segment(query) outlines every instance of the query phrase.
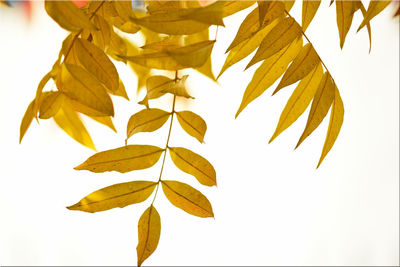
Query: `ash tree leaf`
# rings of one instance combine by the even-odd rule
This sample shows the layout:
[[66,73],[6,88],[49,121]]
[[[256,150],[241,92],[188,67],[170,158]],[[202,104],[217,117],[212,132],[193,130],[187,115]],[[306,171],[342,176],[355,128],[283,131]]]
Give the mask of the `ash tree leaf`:
[[179,208],[192,215],[205,218],[208,217],[214,217],[212,207],[208,199],[199,191],[187,184],[176,181],[165,180],[161,181],[163,191],[168,200],[175,206]]
[[127,140],[133,135],[140,132],[152,132],[162,127],[169,118],[171,114],[170,113],[160,109],[144,109],[133,115],[130,118],[127,125]]
[[108,47],[110,43],[111,37],[111,29],[109,24],[103,17],[96,14],[93,18],[94,25],[99,29],[95,31],[92,31],[93,39],[94,44],[98,46],[100,49],[104,51],[106,47]]
[[35,116],[34,112],[34,108],[35,100],[33,100],[28,106],[22,119],[20,126],[20,135],[19,142],[20,144],[25,134],[33,120],[33,119]]
[[293,18],[289,17],[283,20],[269,32],[267,36],[263,40],[260,45],[255,55],[247,66],[246,69],[258,62],[262,60],[267,59],[281,50],[296,39],[300,39],[302,32],[301,28],[298,24]]
[[177,167],[181,170],[195,177],[202,185],[211,186],[216,185],[216,173],[214,168],[206,159],[195,153],[185,148],[179,147],[169,147],[169,152],[172,160]]
[[260,44],[265,37],[271,30],[279,21],[278,19],[273,22],[267,26],[257,32],[250,38],[243,41],[238,45],[234,47],[230,50],[228,55],[220,72],[217,78],[219,78],[227,69],[248,56],[257,48],[258,48]]
[[109,93],[113,95],[122,97],[129,101],[129,98],[124,85],[121,79],[119,79],[119,86],[117,90],[115,91],[108,91]]
[[34,102],[33,111],[34,117],[37,117],[37,114],[39,110],[39,106],[42,93],[45,86],[52,77],[52,75],[51,71],[45,75],[41,80],[38,85]]
[[74,46],[75,52],[81,64],[111,91],[116,91],[119,87],[119,78],[118,73],[114,65],[105,53],[99,48],[93,44],[86,40],[78,38],[75,42]]
[[71,1],[67,0],[63,1],[59,1],[45,0],[45,9],[48,15],[53,19],[63,28],[70,31],[76,32],[82,29],[89,29],[96,30],[96,28],[90,21],[88,16],[81,10]]
[[39,118],[42,119],[48,119],[54,116],[58,111],[61,107],[62,104],[64,100],[64,96],[61,92],[57,91],[57,92],[53,91],[51,92],[46,92],[42,94],[39,112]]
[[301,50],[287,70],[281,80],[273,94],[277,93],[281,89],[296,82],[300,80],[310,73],[320,62],[319,57],[314,48],[309,42]]
[[346,36],[352,24],[354,14],[358,9],[357,4],[358,3],[354,1],[336,0],[336,4],[337,26],[338,28],[340,40],[340,45],[341,49],[343,48]]
[[242,112],[245,107],[255,99],[265,92],[286,70],[289,64],[296,56],[302,48],[302,39],[300,38],[280,51],[276,54],[264,61],[254,74],[252,79],[248,85],[245,91],[239,108],[235,116],[235,118]]
[[258,8],[259,14],[259,23],[261,26],[264,20],[264,16],[265,17],[271,3],[270,1],[266,1],[260,0],[262,1],[257,1]]
[[155,164],[159,159],[164,149],[155,146],[147,145],[129,145],[97,153],[89,158],[83,163],[75,168],[77,170],[88,170],[96,173],[110,171],[116,171],[122,173],[149,168]]
[[318,163],[317,168],[319,167],[325,157],[331,149],[333,146],[339,134],[341,127],[343,123],[344,113],[344,109],[343,102],[340,96],[339,90],[338,89],[335,84],[335,93],[331,111],[330,120],[328,128],[327,134],[320,159]]
[[180,112],[176,112],[177,117],[178,121],[181,126],[185,131],[187,133],[195,138],[202,144],[204,140],[204,136],[206,132],[207,128],[206,122],[198,115],[190,111],[182,111]]
[[159,215],[157,211],[152,204],[142,215],[139,220],[138,227],[138,244],[136,249],[137,251],[137,265],[141,266],[144,261],[155,251],[158,245],[160,237],[161,229],[161,220]]
[[223,17],[226,17],[236,13],[247,8],[248,8],[253,5],[257,1],[225,1],[225,5],[223,8]]
[[369,5],[366,13],[362,22],[357,31],[357,32],[369,23],[373,18],[384,10],[391,2],[392,1],[375,0],[371,0],[369,3]]
[[129,33],[135,33],[139,31],[140,27],[138,26],[130,20],[130,17],[133,17],[134,15],[132,7],[132,2],[130,1],[112,1],[113,6],[117,14],[117,16],[116,16],[111,19],[114,25],[119,29],[124,32]]
[[160,97],[164,95],[166,90],[167,89],[174,86],[174,80],[164,76],[158,75],[154,76],[152,76],[147,79],[146,82],[147,95],[146,95],[148,99],[155,99]]
[[110,97],[100,82],[93,76],[84,69],[78,66],[69,64],[63,64],[61,81],[62,83],[61,91],[69,98],[71,103],[77,111],[81,112],[90,116],[113,116],[114,112],[113,105]]
[[332,104],[335,94],[335,87],[334,83],[330,74],[326,72],[322,78],[320,82],[319,86],[313,100],[311,108],[305,129],[298,142],[296,148],[318,127],[326,115],[330,108]]
[[302,28],[304,32],[305,32],[309,25],[312,21],[321,3],[321,0],[303,0],[302,5]]
[[94,213],[95,212],[103,211],[118,207],[122,208],[129,205],[139,203],[145,201],[152,193],[157,183],[148,181],[131,181],[133,182],[128,182],[116,184],[100,189],[88,195],[82,199],[77,203],[66,208],[73,210],[77,210]]
[[194,99],[194,97],[193,97],[187,92],[185,84],[188,77],[188,75],[184,75],[183,77],[176,81],[175,80],[171,86],[169,86],[162,91],[165,93],[170,93],[177,96]]
[[280,116],[278,124],[274,133],[269,142],[271,142],[281,133],[296,121],[304,112],[311,102],[315,94],[320,82],[323,75],[323,69],[321,63],[304,78],[300,82],[297,86],[287,102],[285,107]]
[[64,104],[53,117],[54,120],[59,127],[77,142],[91,149],[96,150],[92,140],[86,128],[78,114],[68,106]]

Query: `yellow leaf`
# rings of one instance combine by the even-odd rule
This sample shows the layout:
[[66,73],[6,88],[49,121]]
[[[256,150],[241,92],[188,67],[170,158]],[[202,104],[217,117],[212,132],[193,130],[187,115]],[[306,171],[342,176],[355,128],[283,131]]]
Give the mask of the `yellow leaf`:
[[110,19],[117,28],[124,32],[129,33],[135,33],[137,32],[141,29],[131,21],[130,22],[130,18],[134,16],[132,8],[132,2],[130,1],[120,1],[116,0],[118,1],[112,1],[112,3],[116,12],[117,12],[117,16],[110,18]]
[[323,75],[323,71],[321,62],[317,67],[304,78],[300,82],[287,102],[286,106],[282,112],[277,126],[275,132],[271,138],[269,143],[273,141],[276,137],[291,125],[303,114],[313,98]]
[[103,211],[118,207],[122,208],[129,205],[139,203],[145,201],[152,193],[157,183],[148,181],[134,181],[132,182],[128,182],[116,184],[109,186],[93,192],[82,199],[77,203],[66,208],[73,210],[77,210],[94,213],[95,212]]
[[110,97],[106,92],[105,88],[89,73],[79,66],[67,64],[63,64],[61,82],[62,80],[62,90],[69,99],[74,108],[81,112],[90,116],[113,116],[114,114],[113,105]]
[[270,1],[266,1],[260,0],[262,1],[257,1],[258,8],[259,14],[259,25],[262,25],[263,23],[264,18],[268,10],[271,3]]
[[232,48],[229,53],[219,74],[217,78],[219,78],[227,69],[241,60],[245,58],[252,53],[255,49],[259,47],[260,44],[265,37],[271,30],[272,28],[276,26],[279,21],[278,19],[273,22],[267,26],[260,30],[254,35],[248,39],[243,41],[238,45]]
[[92,31],[93,39],[94,44],[98,46],[100,49],[104,51],[106,47],[110,44],[111,34],[111,29],[109,24],[102,16],[96,15],[93,18],[94,25],[99,29],[96,31]]
[[168,119],[171,114],[168,112],[158,109],[144,109],[133,115],[130,118],[127,125],[127,136],[126,140],[130,138],[133,135],[140,132],[151,132],[155,131],[163,126]]
[[321,3],[321,0],[303,0],[302,5],[302,28],[304,33],[313,19]]
[[21,122],[20,129],[20,135],[19,142],[20,144],[22,140],[32,121],[35,115],[34,114],[34,106],[35,100],[33,100],[28,106],[26,111]]
[[51,79],[52,75],[51,71],[45,75],[41,80],[38,85],[34,102],[33,111],[34,117],[37,117],[37,115],[39,108],[40,100],[42,93],[43,90],[45,86],[48,82]]
[[217,1],[213,3],[204,7],[195,8],[191,8],[188,10],[194,10],[191,12],[182,17],[212,25],[215,25],[224,26],[223,19],[222,21],[223,15],[223,10],[225,6],[225,2],[223,1]]
[[117,90],[113,92],[114,91],[109,91],[110,94],[111,92],[111,94],[116,96],[120,96],[124,98],[129,101],[129,98],[124,85],[121,79],[119,79],[119,85],[118,90]]
[[[370,23],[368,22],[367,24],[366,22],[367,28],[369,39],[369,52],[371,52],[372,42],[372,38],[371,34],[372,35]],[[358,1],[359,5],[359,7],[362,13],[364,18],[365,18],[365,17],[367,13],[367,12],[362,2],[360,1]]]
[[139,170],[148,168],[152,166],[157,162],[161,155],[164,150],[160,148],[155,146],[145,145],[129,145],[126,146],[101,152],[97,153],[89,158],[83,163],[75,168],[77,170],[88,170],[93,172],[97,172],[115,171],[123,173],[128,172],[135,170]]
[[152,204],[142,215],[139,220],[138,227],[138,244],[136,249],[137,251],[137,265],[140,266],[156,249],[158,245],[159,240],[161,231],[161,223],[160,216]]
[[117,34],[113,31],[111,31],[110,38],[110,44],[106,50],[107,54],[115,60],[120,61],[124,61],[122,62],[126,63],[126,60],[120,56],[126,56],[127,54],[127,45],[123,38],[122,38]]
[[169,86],[167,86],[164,90],[163,88],[163,92],[168,93],[174,94],[174,95],[193,99],[193,97],[189,95],[189,94],[186,89],[185,84],[188,77],[188,75],[186,75],[184,76]]
[[330,150],[334,144],[340,131],[341,127],[343,123],[344,113],[344,108],[342,100],[339,93],[338,89],[335,84],[335,89],[334,98],[332,106],[329,125],[326,138],[320,159],[317,168],[319,167],[323,160]]
[[173,205],[179,208],[192,215],[205,218],[208,217],[214,217],[212,207],[210,203],[206,197],[200,192],[187,184],[176,181],[165,181],[161,181],[164,194]]
[[264,61],[254,74],[252,79],[248,85],[246,89],[240,106],[235,116],[236,118],[246,106],[263,93],[286,71],[287,67],[292,60],[297,56],[302,47],[302,39],[300,38],[280,51],[276,54]]
[[203,143],[205,132],[206,134],[207,127],[206,122],[198,115],[190,111],[182,111],[180,112],[176,112],[177,117],[178,121],[183,129],[190,135],[197,139],[199,142]]
[[147,97],[149,99],[154,99],[158,98],[162,96],[166,93],[166,89],[173,87],[175,82],[174,80],[164,76],[158,75],[154,76],[149,77],[146,81]]
[[253,5],[256,1],[225,1],[225,5],[223,8],[223,17],[226,17],[236,13]]
[[187,149],[180,147],[169,147],[170,156],[175,165],[182,171],[194,176],[200,183],[204,185],[211,186],[216,185],[216,173],[214,168],[206,159],[195,153]]
[[61,107],[62,104],[64,100],[64,95],[60,92],[50,91],[52,92],[47,92],[43,93],[41,99],[40,103],[39,116],[40,119],[48,119],[54,116],[58,111]]
[[114,132],[118,132],[117,131],[110,116],[98,117],[100,116],[88,116],[92,119],[108,127],[114,131]]
[[368,7],[367,11],[362,22],[357,31],[357,32],[370,22],[373,18],[385,9],[391,2],[392,1],[375,0],[371,0]]
[[208,40],[189,45],[171,50],[167,51],[168,56],[169,55],[180,64],[187,67],[194,68],[203,66],[204,64],[210,56],[215,40]]
[[332,78],[329,73],[325,73],[321,80],[316,93],[313,100],[311,108],[305,129],[296,146],[296,148],[318,127],[324,118],[327,114],[334,98],[335,94],[335,86]]
[[169,55],[167,53],[161,52],[157,52],[155,53],[147,53],[139,55],[133,56],[129,56],[125,57],[121,56],[123,59],[127,60],[131,63],[137,64],[148,68],[158,69],[165,70],[178,70],[186,68],[187,67],[180,64]]
[[45,9],[49,16],[55,20],[61,27],[67,30],[75,32],[85,28],[95,30],[96,28],[90,21],[86,14],[76,6],[73,2],[68,0],[63,1],[59,1],[45,0]]
[[118,73],[114,65],[105,53],[99,48],[88,41],[80,38],[75,41],[74,49],[80,63],[92,74],[110,90],[114,91],[118,90],[119,84],[119,78]]
[[53,117],[54,120],[60,128],[64,131],[71,137],[78,142],[83,145],[94,150],[96,150],[92,140],[86,128],[77,113],[70,108],[66,105],[63,105],[59,110]]
[[283,20],[276,26],[271,30],[261,43],[255,55],[247,66],[246,69],[258,62],[262,60],[267,59],[281,50],[296,39],[300,39],[302,32],[301,28],[298,24],[293,18],[289,17]]
[[162,40],[150,43],[145,43],[147,44],[141,47],[143,49],[154,50],[160,52],[164,52],[168,51],[172,49],[178,48],[183,46],[183,43],[182,36],[177,36],[173,35],[162,39]]
[[358,9],[357,4],[358,3],[354,1],[338,0],[336,1],[336,5],[337,23],[339,33],[340,41],[340,47],[343,48],[346,36],[352,24],[354,14]]
[[280,89],[292,84],[300,80],[310,73],[320,62],[319,57],[314,48],[309,42],[302,49],[293,61],[287,70],[284,75],[273,94],[277,93]]

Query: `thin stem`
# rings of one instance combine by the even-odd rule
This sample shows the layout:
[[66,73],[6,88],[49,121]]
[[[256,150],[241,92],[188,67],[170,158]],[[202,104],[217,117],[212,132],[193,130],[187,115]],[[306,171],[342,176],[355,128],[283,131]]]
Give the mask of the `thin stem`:
[[[301,27],[301,30],[302,34],[311,46],[315,49],[312,43],[305,33]],[[329,69],[327,67],[321,58],[318,54],[319,53],[316,53],[320,61],[328,73],[330,73]],[[292,18],[293,18],[286,9],[284,10],[287,15]],[[333,78],[332,76],[332,80],[334,80]]]
[[217,38],[219,26],[217,24],[216,29],[214,41],[215,40],[216,42]]
[[[162,164],[158,181],[157,180],[157,185],[154,197],[152,202],[151,204],[152,206],[156,198],[161,180],[164,168],[167,151],[169,146],[169,142],[171,134],[173,122],[174,115],[175,111],[176,95],[174,94],[172,106],[171,117],[169,129],[166,144],[164,150],[163,161],[162,159]],[[175,82],[178,81],[178,71],[176,71],[175,74]]]

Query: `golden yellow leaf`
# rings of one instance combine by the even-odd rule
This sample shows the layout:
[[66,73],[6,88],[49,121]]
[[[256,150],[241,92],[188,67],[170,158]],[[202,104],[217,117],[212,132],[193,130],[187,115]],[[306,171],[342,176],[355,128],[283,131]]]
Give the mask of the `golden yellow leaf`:
[[126,63],[126,59],[120,56],[126,56],[127,54],[127,49],[128,51],[127,45],[123,38],[121,37],[116,33],[112,30],[110,36],[110,44],[106,50],[107,54],[115,60],[120,61]]
[[357,31],[357,32],[369,23],[372,19],[386,8],[391,2],[392,1],[375,0],[371,0],[368,7],[367,11],[362,22]]
[[110,116],[98,117],[100,116],[90,116],[88,117],[108,127],[114,131],[114,132],[118,132],[117,131]]
[[190,96],[186,89],[186,88],[185,84],[188,77],[188,75],[184,75],[184,76],[173,83],[172,82],[171,86],[167,86],[162,92],[174,94],[174,95],[183,97],[188,98],[195,99],[191,96]]
[[335,95],[335,87],[334,83],[330,74],[326,72],[322,78],[319,85],[316,93],[314,97],[309,115],[305,129],[296,146],[296,148],[318,127],[326,115],[330,108]]
[[227,69],[241,60],[245,58],[252,53],[255,49],[259,47],[260,43],[271,30],[272,28],[276,26],[279,21],[279,18],[267,26],[260,30],[251,37],[243,41],[238,45],[232,48],[229,53],[219,74],[217,78],[219,78]]
[[161,0],[152,0],[147,2],[147,7],[146,7],[149,14],[162,13],[166,12],[167,11],[171,11],[183,8],[184,1],[180,1],[171,0],[167,1]]
[[154,99],[158,98],[162,96],[166,93],[166,89],[173,87],[175,82],[174,80],[164,76],[158,75],[154,76],[152,76],[148,78],[146,82],[147,96],[148,99]]
[[182,47],[167,51],[168,56],[169,55],[180,64],[187,67],[194,68],[203,66],[204,64],[210,56],[215,40],[207,40],[200,42],[196,43]]
[[195,8],[191,8],[188,10],[194,10],[183,16],[185,18],[198,21],[201,22],[211,25],[215,25],[224,26],[223,19],[223,10],[225,7],[225,2],[223,1],[217,1],[213,3],[204,7]]
[[333,146],[335,142],[340,131],[341,127],[343,123],[344,113],[344,108],[342,100],[338,89],[335,84],[335,89],[334,98],[332,106],[329,125],[324,145],[320,159],[317,168],[319,167],[325,157]]
[[290,97],[285,107],[280,116],[278,124],[274,133],[269,142],[271,142],[281,133],[296,121],[304,112],[310,103],[313,98],[322,78],[323,74],[323,70],[321,62],[316,68],[305,77],[299,83],[293,93]]
[[129,205],[139,203],[145,201],[152,193],[157,183],[148,181],[131,181],[133,182],[128,182],[116,184],[97,190],[83,198],[77,203],[66,208],[73,210],[77,210],[94,213],[95,212],[103,211],[118,207],[122,208]]
[[133,135],[140,132],[152,132],[162,127],[169,118],[171,114],[163,110],[157,109],[144,109],[133,115],[130,118],[127,125],[127,136],[126,140],[130,138]]
[[75,168],[77,170],[88,170],[94,172],[98,172],[115,171],[123,173],[128,172],[135,170],[139,170],[148,168],[152,166],[157,162],[161,155],[164,150],[158,147],[149,145],[130,145],[126,146],[101,152],[97,153],[89,158],[83,163]]
[[223,8],[223,12],[222,16],[225,17],[229,16],[236,13],[253,5],[256,1],[225,1],[225,5]]
[[50,92],[46,92],[42,94],[40,102],[39,117],[41,119],[48,119],[54,116],[58,111],[61,107],[62,104],[64,100],[64,96],[61,92],[57,91],[52,91]]
[[356,1],[336,0],[336,6],[337,24],[339,33],[340,41],[340,47],[343,48],[346,36],[352,24],[354,13],[358,10],[357,3]]
[[113,105],[110,97],[100,82],[88,72],[79,66],[67,64],[63,64],[61,81],[62,83],[62,90],[69,99],[68,99],[76,110],[90,116],[113,116],[114,112]]
[[139,220],[138,227],[138,244],[136,249],[137,251],[137,265],[140,266],[156,249],[158,245],[159,240],[161,231],[161,223],[160,216],[152,204],[142,215]]
[[96,31],[92,31],[93,39],[94,44],[104,51],[106,47],[110,44],[111,34],[111,29],[109,24],[102,16],[96,15],[93,18],[94,25],[99,29]]
[[135,16],[134,15],[132,8],[132,2],[130,1],[120,1],[116,0],[118,1],[112,1],[112,4],[116,13],[117,13],[117,16],[111,17],[110,19],[115,26],[122,31],[128,33],[135,33],[139,31],[140,27],[133,23],[130,19],[130,18]]
[[162,39],[162,40],[154,42],[148,43],[141,47],[143,49],[152,50],[160,52],[164,52],[184,46],[183,45],[183,37],[181,36],[177,36],[173,35]]
[[198,115],[190,111],[182,111],[180,112],[176,112],[177,117],[178,121],[183,129],[190,135],[197,139],[199,142],[203,143],[205,132],[206,134],[207,127],[206,122]]
[[[368,23],[366,23],[369,39],[369,52],[371,52],[372,42],[372,33],[370,23],[369,21]],[[358,1],[359,5],[359,7],[362,13],[364,18],[365,18],[365,17],[367,13],[367,12],[362,2],[360,1]]]
[[313,19],[321,3],[321,0],[303,0],[302,5],[302,28],[304,33]]
[[172,204],[177,207],[192,215],[205,218],[208,217],[214,217],[212,207],[210,203],[206,197],[200,192],[187,184],[176,181],[165,180],[161,182],[163,191],[165,195]]
[[54,120],[60,128],[64,131],[71,137],[78,142],[83,145],[96,151],[96,149],[90,136],[86,128],[77,113],[70,108],[66,105],[63,105],[59,110],[53,117]]
[[259,14],[259,25],[262,25],[264,20],[264,18],[272,2],[268,1],[266,1],[260,0],[262,1],[257,1],[258,8]]
[[75,41],[74,49],[80,63],[92,74],[110,90],[114,91],[118,90],[119,84],[119,78],[118,73],[114,65],[105,53],[99,48],[88,41],[80,38]]
[[302,38],[296,40],[286,47],[271,57],[264,61],[254,74],[252,79],[245,90],[241,104],[235,116],[236,118],[246,106],[263,93],[286,71],[287,67],[292,60],[297,56],[302,47]]
[[33,111],[34,117],[37,117],[37,114],[39,110],[40,99],[42,94],[42,92],[45,86],[51,78],[52,77],[52,73],[51,71],[45,75],[41,80],[38,85],[34,102]]
[[170,156],[175,165],[182,171],[194,176],[200,183],[204,185],[211,186],[216,185],[216,173],[214,168],[206,159],[195,153],[187,149],[180,147],[169,147]]
[[283,20],[276,26],[270,31],[261,43],[255,55],[247,66],[246,69],[258,62],[262,60],[267,59],[281,50],[296,39],[301,38],[302,32],[301,28],[293,18],[289,17]]
[[20,127],[20,135],[19,142],[20,144],[22,140],[32,121],[35,115],[34,112],[34,106],[35,100],[33,100],[28,106],[22,119]]
[[61,27],[67,30],[75,32],[85,28],[95,30],[96,28],[90,21],[88,16],[81,10],[71,1],[67,0],[63,1],[59,1],[45,0],[45,9],[49,16],[55,20]]
[[113,91],[109,91],[109,93],[116,96],[120,96],[124,98],[129,101],[129,98],[124,85],[121,79],[119,79],[119,85],[118,90],[114,91],[113,93]]
[[165,70],[178,70],[182,69],[187,68],[187,67],[180,64],[175,60],[168,54],[164,52],[157,52],[155,53],[146,53],[134,56],[128,56],[124,57],[122,56],[120,57],[126,60],[127,60],[131,63],[137,64],[148,68],[158,69]]
[[296,82],[300,80],[310,73],[320,62],[319,57],[314,48],[310,43],[307,43],[301,50],[287,70],[283,76],[281,80],[273,94],[277,93],[281,89]]

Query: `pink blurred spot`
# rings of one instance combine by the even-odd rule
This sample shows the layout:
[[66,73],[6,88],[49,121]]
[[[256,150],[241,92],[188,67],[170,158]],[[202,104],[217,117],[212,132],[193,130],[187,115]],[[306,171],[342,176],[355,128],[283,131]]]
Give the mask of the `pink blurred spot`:
[[85,0],[72,0],[72,2],[74,2],[76,6],[81,7],[82,7],[89,1]]

